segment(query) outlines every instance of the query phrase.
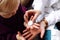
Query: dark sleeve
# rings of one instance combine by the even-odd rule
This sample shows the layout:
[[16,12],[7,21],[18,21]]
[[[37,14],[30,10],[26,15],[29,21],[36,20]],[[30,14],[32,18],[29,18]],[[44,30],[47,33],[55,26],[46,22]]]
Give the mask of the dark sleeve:
[[4,25],[0,23],[0,34],[6,33],[7,32],[11,30],[5,26]]
[[0,40],[18,40],[16,38],[16,34],[14,33],[10,33],[6,34],[0,35]]
[[16,40],[16,32],[13,32],[8,28],[2,24],[0,22],[0,40]]

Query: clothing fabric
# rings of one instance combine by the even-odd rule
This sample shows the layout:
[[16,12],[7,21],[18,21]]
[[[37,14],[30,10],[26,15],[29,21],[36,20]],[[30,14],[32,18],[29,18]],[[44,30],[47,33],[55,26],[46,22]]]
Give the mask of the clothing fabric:
[[23,24],[24,20],[23,17],[25,9],[23,7],[24,11],[22,10],[22,6],[20,5],[15,15],[10,18],[4,18],[0,16],[0,40],[16,40],[16,35],[19,30],[22,34],[22,32],[25,28]]
[[[35,11],[36,10],[40,10],[42,14],[41,14],[37,17],[36,22],[39,22],[45,17],[48,22],[48,25],[52,25],[58,22],[60,18],[59,13],[60,15],[60,0],[34,0],[33,5],[32,5]],[[45,16],[44,17],[44,15],[45,15]]]

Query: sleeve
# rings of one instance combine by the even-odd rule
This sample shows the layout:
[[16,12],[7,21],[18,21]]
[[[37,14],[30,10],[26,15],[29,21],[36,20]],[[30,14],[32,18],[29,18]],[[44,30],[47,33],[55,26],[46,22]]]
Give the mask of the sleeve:
[[16,33],[15,32],[11,32],[13,31],[11,30],[6,26],[1,23],[0,24],[0,40],[6,40],[4,39],[9,40],[16,40]]
[[34,9],[35,10],[45,11],[44,10],[44,8],[47,2],[47,0],[34,0],[32,6]]
[[34,1],[32,5],[32,8],[33,6],[34,10],[38,10],[43,14],[41,14],[37,17],[36,22],[40,22],[43,18],[45,14],[44,12],[45,8],[45,7],[47,4],[48,0],[34,0]]
[[0,34],[3,34],[10,31],[10,29],[4,25],[0,23]]
[[42,5],[42,0],[34,0],[34,3],[33,1],[32,7],[36,10],[41,10],[42,8],[41,9]]
[[51,13],[46,17],[45,18],[47,21],[49,26],[54,24],[60,21],[60,10],[56,11],[55,11]]

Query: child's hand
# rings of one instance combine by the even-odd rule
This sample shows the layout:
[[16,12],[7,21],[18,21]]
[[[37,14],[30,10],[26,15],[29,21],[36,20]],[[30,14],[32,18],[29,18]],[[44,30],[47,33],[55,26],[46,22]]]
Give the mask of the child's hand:
[[21,34],[19,31],[16,36],[17,40],[25,40],[25,39]]
[[[35,37],[40,33],[40,37],[43,38],[45,32],[45,28],[44,27],[40,27],[40,24],[35,23],[32,25],[33,29],[27,29],[27,28],[22,32],[24,33],[23,36],[27,39],[28,37],[28,40],[31,40]],[[41,23],[42,23],[42,22],[41,21]],[[42,26],[42,25],[41,24],[41,26]],[[36,27],[37,27],[37,28],[36,29]]]
[[[46,23],[48,22],[44,20],[40,22],[40,24],[35,23],[31,27],[33,27],[33,29],[30,29],[29,30],[27,28],[25,30],[23,36],[25,36],[27,38],[32,35],[33,37],[30,38],[32,38],[35,37],[38,33],[40,33],[40,37],[43,38],[45,32],[45,29],[47,27],[47,24]],[[26,34],[28,37],[25,36]],[[38,31],[38,30],[40,30]],[[30,35],[28,36],[28,35]],[[27,26],[28,27],[28,26]],[[31,30],[32,30],[32,31]],[[36,34],[35,34],[36,33]],[[33,35],[32,34],[33,34]]]
[[22,32],[24,33],[23,36],[25,38],[29,40],[33,40],[40,32],[40,29],[26,29]]

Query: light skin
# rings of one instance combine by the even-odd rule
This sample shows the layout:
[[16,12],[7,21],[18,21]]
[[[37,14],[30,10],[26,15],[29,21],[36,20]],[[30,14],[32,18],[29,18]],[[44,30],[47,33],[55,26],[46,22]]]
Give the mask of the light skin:
[[34,19],[30,20],[34,22],[37,17],[40,13],[40,11],[39,10],[35,10],[31,9],[31,10],[26,11],[24,15],[24,19],[27,24],[29,20],[28,21],[29,17],[29,16],[33,16],[33,18]]
[[[40,24],[35,23],[31,26],[34,27],[33,29],[29,29],[27,28],[23,31],[24,34],[23,35],[25,38],[28,38],[28,40],[31,40],[34,39],[34,37],[36,37],[40,33],[40,37],[43,38],[45,31],[46,24],[44,20],[40,22]],[[35,27],[39,27],[39,29],[35,28]],[[43,25],[41,25],[42,23]],[[24,25],[27,26],[27,25]],[[43,25],[44,25],[44,26]],[[43,27],[42,26],[43,26]]]
[[26,40],[21,34],[18,30],[16,37],[17,39],[18,40]]
[[[27,28],[22,32],[24,33],[23,36],[27,39],[28,37],[28,40],[33,40],[33,39],[36,35],[40,33],[40,29],[32,28],[34,29],[27,29]],[[31,26],[35,26],[39,27],[40,25],[35,23],[34,25]]]
[[[22,35],[25,39],[32,40],[40,33],[40,37],[43,38],[45,32],[45,29],[47,25],[46,25],[46,21],[45,20],[42,20],[39,24],[38,23],[35,23],[32,25],[33,29],[27,28],[28,26],[26,23],[24,24],[26,28],[23,32],[23,35]],[[38,27],[39,29],[36,28],[34,27]],[[40,24],[43,24],[43,25]],[[44,26],[43,26],[44,25]],[[19,34],[19,33],[18,34]]]
[[[28,19],[30,15],[31,17],[29,18],[31,18],[33,14],[33,17],[31,21],[34,22],[37,17],[40,13],[40,11],[34,10],[29,10],[27,11],[26,12],[24,16],[24,20],[25,20],[24,24],[27,29],[29,29],[27,23],[28,25],[28,21],[30,21]],[[39,27],[35,25],[34,27],[32,24],[33,29],[36,28],[37,30],[35,31],[40,30],[40,35],[41,33],[40,37],[43,38],[45,31],[45,27],[47,26],[46,23],[47,21],[44,20],[40,22],[39,26],[40,26],[38,30],[36,27]],[[37,35],[39,33],[37,32],[36,32],[37,34],[34,35]],[[42,28],[42,23],[44,26]],[[31,27],[30,30],[32,30]],[[28,32],[27,30],[26,34]],[[32,32],[30,33],[32,34]],[[36,22],[36,24],[37,24],[37,23]],[[25,34],[25,33],[24,32],[24,34]],[[33,36],[33,35],[32,35],[32,36]]]

